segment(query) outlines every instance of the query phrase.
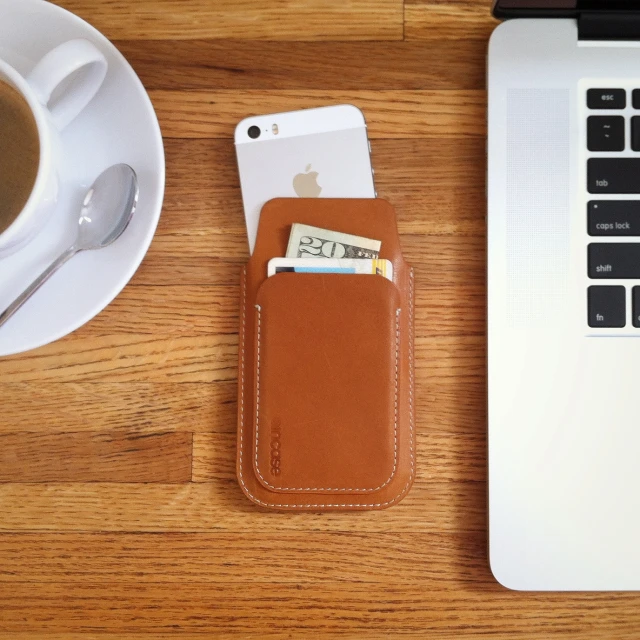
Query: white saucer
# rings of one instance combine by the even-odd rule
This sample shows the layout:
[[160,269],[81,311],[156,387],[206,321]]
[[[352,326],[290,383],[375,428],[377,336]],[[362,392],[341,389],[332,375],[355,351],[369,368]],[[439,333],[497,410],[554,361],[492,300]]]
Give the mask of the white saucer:
[[62,134],[64,162],[59,171],[61,185],[58,208],[38,237],[17,253],[0,261],[0,309],[4,309],[71,241],[80,205],[89,187],[100,173],[110,165],[123,162],[132,166],[138,175],[140,192],[138,208],[127,230],[114,244],[102,250],[82,252],[76,256],[46,283],[0,330],[0,356],[21,352],[47,344],[72,332],[93,318],[115,298],[137,270],[150,244],[159,220],[164,193],[165,173],[164,152],[159,124],[150,100],[138,77],[125,59],[105,37],[81,19],[63,9],[42,0],[0,0],[0,56],[21,73],[27,73],[46,52],[61,43],[74,38],[85,38],[93,42],[107,58],[109,68],[105,83],[89,106]]

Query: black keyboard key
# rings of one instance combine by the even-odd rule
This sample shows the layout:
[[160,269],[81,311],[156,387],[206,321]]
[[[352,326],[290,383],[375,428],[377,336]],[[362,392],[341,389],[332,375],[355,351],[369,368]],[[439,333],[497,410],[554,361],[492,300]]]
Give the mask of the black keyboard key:
[[588,162],[588,192],[598,194],[635,194],[640,193],[640,158],[590,158]]
[[640,200],[632,201],[610,200],[592,201],[588,203],[588,233],[592,236],[640,236]]
[[631,139],[631,146],[633,151],[640,151],[640,116],[634,116],[631,120],[632,124]]
[[635,89],[637,90],[634,90],[632,95],[633,97],[633,108],[636,109],[640,109],[640,89]]
[[593,243],[588,245],[588,277],[595,279],[640,279],[640,244],[634,243]]
[[626,106],[626,91],[623,89],[590,89],[587,93],[587,105],[589,109],[624,109]]
[[632,288],[632,323],[635,328],[640,328],[640,287],[637,286]]
[[590,327],[597,328],[621,328],[625,326],[626,322],[626,294],[624,286],[592,286],[588,288],[588,323]]
[[587,121],[587,130],[588,150],[594,152],[604,152],[623,151],[625,148],[625,119],[621,116],[590,116]]

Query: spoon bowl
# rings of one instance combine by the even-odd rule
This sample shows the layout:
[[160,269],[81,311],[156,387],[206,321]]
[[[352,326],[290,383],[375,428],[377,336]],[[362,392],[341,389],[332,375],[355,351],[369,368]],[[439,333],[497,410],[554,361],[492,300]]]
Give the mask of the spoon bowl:
[[100,175],[85,196],[78,221],[78,235],[75,245],[78,250],[93,250],[106,247],[120,237],[129,224],[136,209],[139,193],[136,175],[132,168],[125,164],[118,164],[109,168]]

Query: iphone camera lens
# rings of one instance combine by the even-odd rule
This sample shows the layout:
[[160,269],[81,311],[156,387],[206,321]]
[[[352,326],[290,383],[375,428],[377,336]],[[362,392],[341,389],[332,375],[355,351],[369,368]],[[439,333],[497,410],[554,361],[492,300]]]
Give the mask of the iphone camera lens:
[[252,125],[254,126],[249,127],[248,132],[249,137],[253,139],[257,139],[260,136],[261,132],[260,128],[258,126]]

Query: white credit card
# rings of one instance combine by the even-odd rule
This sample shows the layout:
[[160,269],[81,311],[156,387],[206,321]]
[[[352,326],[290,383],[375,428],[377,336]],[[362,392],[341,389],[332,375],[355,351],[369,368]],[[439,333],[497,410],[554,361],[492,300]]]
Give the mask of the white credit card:
[[391,281],[393,280],[393,265],[389,260],[381,259],[345,259],[323,258],[272,258],[268,264],[268,277],[284,272],[307,273],[365,274],[380,275]]

